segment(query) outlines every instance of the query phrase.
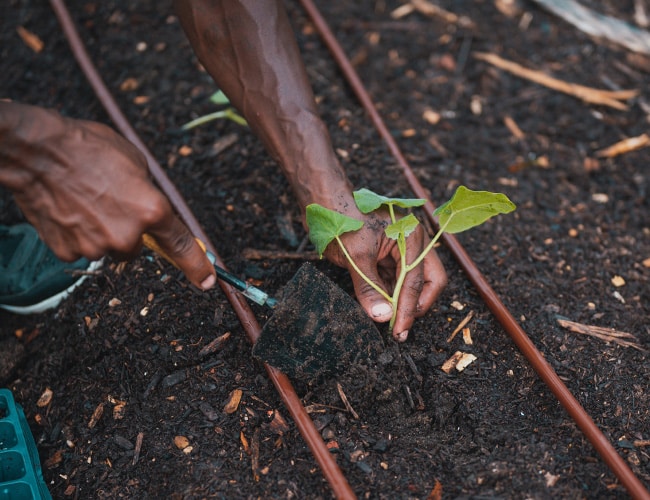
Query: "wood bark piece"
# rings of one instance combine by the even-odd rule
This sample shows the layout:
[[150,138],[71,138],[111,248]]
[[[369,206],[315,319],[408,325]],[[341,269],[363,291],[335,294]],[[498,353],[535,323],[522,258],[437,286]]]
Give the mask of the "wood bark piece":
[[442,366],[441,368],[445,373],[450,374],[454,368],[459,372],[461,372],[470,364],[477,359],[476,356],[470,353],[464,353],[460,351],[456,351]]
[[587,8],[573,0],[533,0],[538,4],[582,31],[592,36],[608,40],[635,52],[650,54],[650,32],[639,29],[624,21],[598,13]]
[[573,332],[588,335],[608,342],[613,342],[624,347],[631,347],[642,352],[647,352],[649,351],[636,342],[637,338],[629,333],[616,330],[612,328],[601,327],[592,325],[587,325],[560,318],[557,319],[559,325]]
[[230,393],[230,397],[224,407],[223,411],[227,414],[232,414],[237,411],[243,394],[243,391],[240,389],[235,389]]
[[627,105],[623,101],[631,99],[638,95],[638,89],[630,90],[612,91],[597,89],[563,81],[547,75],[545,73],[527,68],[517,63],[504,59],[494,53],[474,52],[474,57],[515,75],[534,82],[560,92],[562,92],[582,100],[587,103],[607,106],[622,110],[627,110]]

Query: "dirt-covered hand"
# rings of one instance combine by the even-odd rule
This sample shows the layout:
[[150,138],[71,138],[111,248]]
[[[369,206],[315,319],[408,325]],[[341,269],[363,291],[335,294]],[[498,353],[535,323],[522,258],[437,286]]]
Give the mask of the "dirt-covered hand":
[[214,270],[190,232],[174,213],[168,200],[150,181],[145,157],[134,145],[108,127],[99,123],[66,118],[55,112],[21,104],[0,102],[0,182],[11,190],[19,207],[54,253],[63,260],[72,261],[82,256],[95,260],[108,253],[119,259],[131,258],[141,250],[143,232],[150,233],[173,259],[193,284],[205,289],[215,284]]
[[[364,217],[365,223],[361,230],[344,234],[341,239],[347,250],[361,271],[390,295],[393,291],[400,267],[400,255],[396,240],[387,237],[384,230],[390,223],[390,216],[385,212],[378,212]],[[445,286],[447,281],[447,276],[443,266],[435,252],[431,250],[420,265],[407,274],[400,296],[393,332],[395,340],[402,342],[407,339],[409,330],[415,318],[423,315],[429,309]],[[353,269],[337,244],[331,243],[324,254],[329,260],[349,270],[352,278],[357,299],[370,317],[379,322],[389,322],[393,312],[391,304]],[[420,224],[407,238],[406,263],[413,262],[430,241]]]

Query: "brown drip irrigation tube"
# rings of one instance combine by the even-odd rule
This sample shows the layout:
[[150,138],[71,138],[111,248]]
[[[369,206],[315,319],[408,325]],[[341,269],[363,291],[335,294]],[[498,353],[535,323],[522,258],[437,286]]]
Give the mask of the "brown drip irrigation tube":
[[[501,301],[457,239],[452,235],[444,233],[443,240],[497,319],[539,375],[563,406],[632,497],[636,499],[650,499],[650,493],[630,469],[579,403],[574,397]],[[437,222],[432,214],[435,207],[428,198],[428,194],[413,172],[379,114],[358,75],[322,16],[311,0],[300,0],[353,90],[367,112],[378,131],[402,169],[405,176],[417,197],[427,200],[427,213],[432,223],[437,227]]]
[[[203,240],[216,257],[218,265],[225,267],[212,243],[192,213],[182,196],[133,129],[104,83],[91,60],[81,40],[63,0],[49,0],[62,27],[77,61],[100,101],[113,122],[123,135],[138,147],[145,155],[152,175],[181,218],[193,234]],[[356,496],[303,406],[288,377],[270,365],[265,364],[266,371],[320,467],[335,496],[342,499],[352,499]],[[228,284],[220,282],[221,287],[239,318],[250,341],[254,344],[260,334],[261,329],[251,309],[241,295]]]

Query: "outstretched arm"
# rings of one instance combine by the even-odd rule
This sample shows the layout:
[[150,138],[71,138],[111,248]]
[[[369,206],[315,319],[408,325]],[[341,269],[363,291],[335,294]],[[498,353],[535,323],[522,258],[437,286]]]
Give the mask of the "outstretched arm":
[[[355,206],[350,183],[334,152],[326,126],[320,118],[293,31],[280,0],[175,0],[174,4],[182,25],[199,59],[216,83],[245,118],[271,155],[278,161],[297,198],[303,213],[308,204],[315,203],[365,221],[364,228],[357,233],[344,235],[345,244],[362,271],[371,279],[387,290],[393,286],[399,257],[395,242],[385,236],[383,229],[389,220],[388,216],[363,216]],[[444,269],[435,254],[431,253],[419,268],[409,274],[399,306],[394,330],[397,340],[405,340],[414,317],[423,314],[430,307],[446,281]],[[371,317],[378,321],[388,321],[392,315],[389,303],[350,269],[358,300]],[[413,255],[425,245],[427,238],[421,227],[409,237],[409,254]],[[347,261],[333,244],[325,251],[328,258],[339,265],[348,267]]]

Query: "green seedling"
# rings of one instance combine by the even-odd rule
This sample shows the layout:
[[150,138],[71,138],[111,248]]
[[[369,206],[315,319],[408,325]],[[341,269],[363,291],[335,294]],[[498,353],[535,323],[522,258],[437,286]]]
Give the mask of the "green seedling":
[[[186,131],[198,126],[203,125],[211,121],[224,118],[229,119],[238,124],[243,126],[247,126],[247,122],[234,108],[229,106],[227,108],[211,113],[202,116],[190,121],[182,126],[181,130]],[[211,102],[219,106],[229,105],[230,104],[229,100],[221,90],[219,90],[210,97]]]
[[392,305],[393,313],[389,325],[391,332],[394,325],[400,293],[407,274],[417,267],[433,248],[443,233],[459,233],[481,224],[496,215],[510,213],[517,207],[503,194],[484,191],[473,191],[460,185],[450,200],[438,207],[432,214],[438,217],[439,230],[424,250],[410,263],[406,263],[406,244],[408,236],[418,227],[419,220],[411,213],[401,218],[397,218],[396,209],[410,209],[422,206],[427,202],[422,199],[410,199],[390,198],[379,195],[365,188],[354,192],[355,203],[362,213],[368,214],[386,206],[390,215],[391,223],[385,229],[385,233],[388,238],[396,240],[400,255],[401,265],[392,295],[368,278],[358,267],[347,250],[340,237],[347,232],[357,231],[363,227],[363,221],[339,213],[317,204],[308,205],[306,211],[306,219],[309,230],[309,236],[321,258],[326,248],[332,241],[336,242],[354,270]]

